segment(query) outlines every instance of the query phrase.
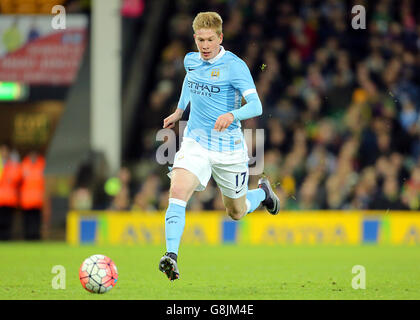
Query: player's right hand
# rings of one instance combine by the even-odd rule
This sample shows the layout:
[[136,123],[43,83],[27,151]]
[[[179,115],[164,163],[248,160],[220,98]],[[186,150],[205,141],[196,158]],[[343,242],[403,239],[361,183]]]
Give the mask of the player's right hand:
[[[174,127],[177,121],[181,119],[183,110],[181,109],[177,109],[175,112],[166,118],[164,120],[163,124],[163,128],[167,128],[170,129]],[[182,110],[180,111],[178,110]]]

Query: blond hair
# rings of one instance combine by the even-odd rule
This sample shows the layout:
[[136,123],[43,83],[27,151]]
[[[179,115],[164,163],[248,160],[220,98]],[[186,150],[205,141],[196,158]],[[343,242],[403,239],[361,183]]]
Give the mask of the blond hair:
[[192,26],[195,33],[200,29],[210,29],[214,30],[217,34],[219,36],[221,35],[222,31],[222,25],[223,21],[221,17],[218,13],[214,12],[202,12],[198,14],[197,15],[194,20]]

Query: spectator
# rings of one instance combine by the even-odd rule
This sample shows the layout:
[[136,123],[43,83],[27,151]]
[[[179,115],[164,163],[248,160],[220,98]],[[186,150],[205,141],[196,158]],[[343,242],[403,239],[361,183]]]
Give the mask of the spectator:
[[163,200],[159,197],[160,189],[160,177],[156,174],[151,174],[146,178],[141,187],[139,191],[136,193],[134,203],[131,209],[134,210],[153,211],[157,209]]
[[13,159],[10,148],[6,145],[0,145],[0,168],[1,166],[0,175],[0,240],[11,240],[12,236],[12,228],[13,218],[19,203],[19,185],[21,178],[21,166],[17,159]]
[[420,166],[416,166],[412,171],[410,180],[407,181],[404,185],[403,193],[402,194],[402,198],[403,204],[410,208],[412,210],[419,210],[420,208]]
[[111,210],[122,211],[129,210],[131,206],[132,201],[131,200],[133,197],[134,183],[131,178],[131,174],[130,170],[126,167],[121,167],[118,173],[117,177],[113,177],[107,180],[104,187],[107,193],[111,196],[111,200],[108,209]]
[[91,210],[93,206],[93,199],[92,194],[88,188],[84,187],[76,187],[71,193],[69,201],[69,206],[70,210],[83,211]]
[[383,210],[406,210],[409,208],[401,202],[399,194],[400,194],[398,182],[396,178],[389,177],[384,181],[382,190],[376,194],[372,201],[370,205],[370,209]]
[[44,178],[45,161],[44,157],[39,154],[35,151],[31,151],[23,160],[21,165],[22,175],[22,179],[20,187],[20,204],[23,220],[23,234],[25,240],[41,240],[41,229],[45,232],[48,228],[51,213],[48,199],[45,187],[45,176]]

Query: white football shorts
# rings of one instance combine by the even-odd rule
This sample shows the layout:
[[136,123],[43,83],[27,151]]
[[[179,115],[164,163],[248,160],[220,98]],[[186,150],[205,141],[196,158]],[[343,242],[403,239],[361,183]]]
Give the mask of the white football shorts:
[[[184,137],[179,151],[175,154],[174,163],[172,169],[177,168],[183,168],[191,172],[196,175],[200,183],[195,191],[203,191],[206,187],[212,175],[223,195],[233,199],[242,197],[247,193],[248,187],[249,173],[248,162],[249,160],[246,145],[244,150],[229,151],[225,152],[214,151],[206,149],[193,139]],[[168,172],[168,176],[171,177],[172,172]]]

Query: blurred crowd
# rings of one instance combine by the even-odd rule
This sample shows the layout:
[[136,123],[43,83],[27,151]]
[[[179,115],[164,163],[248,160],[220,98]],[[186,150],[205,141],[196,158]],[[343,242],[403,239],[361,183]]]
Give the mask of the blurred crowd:
[[[53,6],[62,5],[66,8],[66,13],[82,13],[89,14],[91,10],[93,0],[0,0],[0,14],[51,14]],[[121,0],[121,14],[125,17],[134,17],[136,18],[142,15],[145,5],[145,0]]]
[[[120,210],[140,209],[153,211],[166,209],[169,183],[167,166],[156,163],[156,150],[162,142],[156,141],[156,132],[161,128],[163,119],[176,108],[185,71],[183,61],[186,52],[197,51],[193,41],[191,23],[197,12],[216,11],[223,17],[224,47],[241,57],[251,70],[263,108],[263,116],[242,122],[244,128],[265,128],[264,172],[275,185],[284,209],[296,210],[317,209],[340,209],[420,210],[420,6],[415,0],[346,1],[335,0],[315,1],[233,0],[181,1],[173,2],[173,7],[161,56],[156,68],[155,84],[148,101],[144,106],[139,126],[143,130],[142,157],[136,166],[121,169],[118,191],[109,198],[107,208]],[[204,192],[195,193],[188,205],[189,210],[213,209],[224,210],[219,190],[212,180]],[[367,14],[366,29],[353,30],[351,7],[356,4],[364,4]],[[256,188],[258,176],[251,176],[249,188]],[[255,153],[255,144],[249,151]]]

